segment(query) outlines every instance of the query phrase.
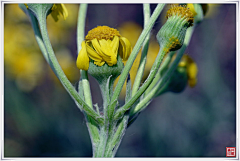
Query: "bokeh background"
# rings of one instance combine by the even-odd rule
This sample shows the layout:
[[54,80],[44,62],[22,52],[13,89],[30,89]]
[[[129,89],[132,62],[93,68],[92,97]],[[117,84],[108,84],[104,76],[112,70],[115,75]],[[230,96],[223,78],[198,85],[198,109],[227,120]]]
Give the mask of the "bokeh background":
[[[128,129],[117,152],[116,157],[225,157],[225,147],[236,147],[236,4],[210,4],[203,22],[196,27],[190,44],[186,51],[196,62],[199,69],[197,85],[193,88],[187,87],[181,94],[167,93],[154,99],[147,109],[142,112],[137,119]],[[17,4],[4,4],[4,157],[92,157],[91,144],[84,117],[73,101],[57,79],[44,59],[35,40],[33,31],[28,18]],[[120,33],[129,39],[133,46],[141,32],[143,24],[143,13],[141,4],[89,4],[86,23],[86,32],[99,25],[106,25],[119,29]],[[74,86],[77,86],[80,75],[75,63],[77,56],[76,35],[77,17],[79,4],[66,4],[70,16],[64,21],[62,17],[57,23],[48,15],[47,23],[51,41],[57,57],[65,73]],[[149,69],[156,56],[159,48],[155,39],[155,35],[165,21],[165,9],[157,21],[151,33],[151,39],[147,67]],[[90,76],[91,89],[93,93],[93,102],[101,105],[102,101],[99,88],[97,82]],[[152,12],[157,4],[151,4]]]

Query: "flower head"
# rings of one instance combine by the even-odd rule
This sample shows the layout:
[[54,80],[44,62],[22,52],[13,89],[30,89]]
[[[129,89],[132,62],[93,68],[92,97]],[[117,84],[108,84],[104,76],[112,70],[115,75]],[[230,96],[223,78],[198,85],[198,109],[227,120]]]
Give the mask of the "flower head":
[[92,60],[96,66],[102,66],[106,63],[110,66],[117,64],[117,55],[119,54],[123,60],[127,60],[131,52],[131,45],[129,41],[129,40],[124,37],[121,36],[118,30],[111,28],[107,26],[99,26],[89,31],[81,45],[82,47],[79,53],[76,64],[79,69],[88,70],[89,66],[89,61]]
[[191,26],[193,25],[194,17],[194,16],[196,13],[194,9],[193,5],[188,4],[190,5],[186,6],[172,5],[170,9],[167,12],[166,18],[168,18],[174,16],[179,16],[185,19],[186,19],[186,20],[189,24]]

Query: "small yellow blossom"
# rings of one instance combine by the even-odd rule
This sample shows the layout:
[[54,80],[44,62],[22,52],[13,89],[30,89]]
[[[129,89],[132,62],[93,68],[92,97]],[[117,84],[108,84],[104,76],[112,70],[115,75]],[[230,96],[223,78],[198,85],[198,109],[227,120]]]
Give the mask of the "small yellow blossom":
[[116,65],[117,61],[117,55],[119,54],[123,60],[127,60],[130,54],[132,49],[129,40],[124,37],[120,35],[118,30],[111,28],[107,26],[99,26],[89,31],[87,35],[81,45],[82,47],[79,53],[76,64],[78,68],[84,70],[88,70],[89,64],[90,59],[93,60],[95,65],[100,66],[104,65],[106,63],[110,66]]
[[188,84],[190,87],[194,87],[196,85],[197,81],[197,76],[198,70],[197,65],[193,60],[192,58],[187,55],[183,55],[182,59],[181,60],[178,65],[178,66],[182,67],[186,67],[188,79]]
[[56,23],[58,21],[60,13],[61,14],[62,14],[65,21],[68,16],[68,12],[64,4],[53,4],[53,7],[50,9],[52,10],[51,15],[55,21]]

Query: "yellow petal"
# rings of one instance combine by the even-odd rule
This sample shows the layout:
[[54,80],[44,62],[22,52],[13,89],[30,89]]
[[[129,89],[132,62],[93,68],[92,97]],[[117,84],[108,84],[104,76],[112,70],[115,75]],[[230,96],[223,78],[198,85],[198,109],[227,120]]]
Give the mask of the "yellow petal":
[[99,65],[97,66],[101,66],[105,63],[102,57],[91,47],[87,44],[86,47],[88,55],[94,62],[94,64]]
[[86,47],[87,53],[90,58],[95,61],[99,61],[103,60],[101,56],[92,48],[87,44]]
[[59,18],[58,19],[59,14],[56,10],[52,10],[51,15],[55,22],[57,22]]
[[102,47],[99,43],[97,39],[96,38],[92,40],[91,40],[93,47],[96,51],[99,56],[104,60],[106,61],[110,61],[111,60],[110,55],[107,55],[107,54],[103,52]]
[[130,55],[132,50],[130,42],[127,38],[123,37],[120,37],[120,45],[121,43],[120,48],[120,52],[119,53],[122,58],[124,61],[127,60]]
[[68,16],[68,12],[64,4],[61,4],[62,12],[61,12],[64,18],[65,21]]
[[88,70],[89,66],[89,59],[86,49],[86,45],[84,41],[83,41],[81,45],[82,47],[82,48],[79,53],[78,56],[76,64],[78,68],[84,70]]
[[115,36],[112,41],[111,44],[112,51],[117,54],[117,52],[119,45],[119,37],[117,36]]
[[[104,39],[100,40],[99,39],[100,46],[101,44],[101,49],[106,56],[103,57],[103,58],[107,63],[109,66],[112,66],[116,64],[117,62],[117,53],[114,53],[112,48],[111,47],[111,43],[112,43],[111,41],[107,41]],[[110,56],[110,60],[109,58]]]
[[193,62],[193,63],[188,64],[187,69],[187,71],[189,79],[195,79],[197,75],[198,71],[198,69],[196,63]]
[[188,3],[190,4],[187,4],[187,9],[188,7],[193,14],[193,16],[197,15],[196,10],[195,12],[194,5],[192,3]]
[[101,66],[105,64],[105,62],[104,61],[100,62],[94,61],[94,64],[98,66]]
[[64,4],[53,4],[53,6],[51,10],[52,10],[51,15],[55,21],[55,22],[58,21],[60,14],[62,14],[65,21],[68,16],[68,12]]

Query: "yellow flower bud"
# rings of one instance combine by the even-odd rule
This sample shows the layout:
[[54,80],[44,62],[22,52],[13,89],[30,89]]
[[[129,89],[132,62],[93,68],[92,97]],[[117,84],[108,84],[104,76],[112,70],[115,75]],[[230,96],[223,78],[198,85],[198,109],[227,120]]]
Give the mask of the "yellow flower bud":
[[183,44],[187,28],[193,25],[194,17],[194,16],[191,10],[185,6],[172,5],[170,9],[167,12],[166,16],[168,20],[167,21],[162,27],[158,33],[157,35],[157,39],[161,47],[165,53],[168,53],[169,51],[173,51],[177,50],[181,48]]

